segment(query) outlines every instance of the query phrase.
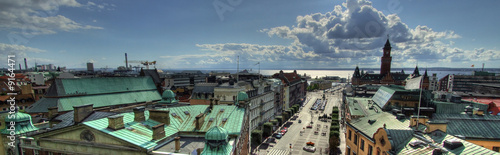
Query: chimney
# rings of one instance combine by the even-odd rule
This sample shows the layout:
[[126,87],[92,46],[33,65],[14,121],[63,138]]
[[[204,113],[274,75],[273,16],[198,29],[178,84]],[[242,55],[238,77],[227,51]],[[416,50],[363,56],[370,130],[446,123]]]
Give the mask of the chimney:
[[137,107],[133,109],[134,115],[134,121],[137,122],[141,122],[145,121],[145,114],[144,116],[145,107],[143,106],[139,106],[141,107]]
[[162,110],[157,110],[151,109],[153,110],[149,110],[149,119],[151,119],[160,123],[164,123],[166,125],[170,125],[169,111],[167,110],[168,111]]
[[125,60],[126,64],[125,67],[127,71],[128,69],[129,71],[128,66],[127,53],[125,53]]
[[448,121],[440,120],[436,121],[427,121],[427,127],[426,132],[429,133],[437,130],[441,130],[442,132],[446,132],[447,130],[447,125]]
[[113,129],[111,130],[116,130],[123,129],[124,127],[123,117],[125,116],[122,115],[116,115],[107,117],[108,119],[108,128]]
[[166,124],[163,123],[159,124],[155,126],[152,127],[153,132],[152,139],[152,140],[156,140],[161,139],[165,137],[165,128],[164,130],[165,125]]
[[196,119],[195,126],[196,124],[195,129],[197,130],[201,130],[201,128],[204,122],[205,117],[205,113],[201,113],[195,117]]
[[217,98],[215,98],[215,105],[219,105],[219,101],[221,101]]
[[175,153],[179,153],[180,151],[180,137],[176,137],[174,138],[175,142]]
[[212,111],[213,109],[214,104],[214,100],[215,99],[211,98],[210,99],[209,111]]
[[27,61],[25,57],[24,59],[25,65],[25,69],[28,70]]
[[86,104],[88,105],[74,106],[73,105],[74,111],[74,120],[75,124],[81,122],[90,115],[93,111],[93,104]]
[[48,109],[48,118],[51,119],[58,115],[58,108],[56,107],[51,107],[49,108]]
[[484,116],[484,110],[477,110],[477,111],[476,115],[480,116]]

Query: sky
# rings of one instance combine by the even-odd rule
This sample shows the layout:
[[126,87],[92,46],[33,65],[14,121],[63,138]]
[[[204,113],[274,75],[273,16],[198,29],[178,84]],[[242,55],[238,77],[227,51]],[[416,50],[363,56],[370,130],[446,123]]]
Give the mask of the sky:
[[[200,1],[186,0],[153,0],[145,2],[126,0],[0,0],[0,67],[8,67],[7,55],[15,54],[16,70],[21,63],[24,69],[23,57],[28,59],[28,68],[38,64],[51,64],[73,68],[85,68],[87,62],[93,62],[96,68],[116,68],[124,65],[124,53],[128,53],[128,60],[141,61],[157,61],[156,67],[162,69],[235,69],[238,62],[241,69],[257,69],[259,65],[263,69],[322,69],[353,68],[357,66],[364,68],[379,68],[383,45],[389,38],[392,48],[391,54],[393,68],[431,67],[469,68],[473,65],[478,68],[484,62],[486,68],[500,68],[500,33],[498,20],[500,1],[494,0],[477,1],[455,0],[434,1],[430,0],[381,0],[377,1],[359,0],[315,0],[311,1],[295,0],[207,0]],[[141,64],[130,63],[135,67]]]

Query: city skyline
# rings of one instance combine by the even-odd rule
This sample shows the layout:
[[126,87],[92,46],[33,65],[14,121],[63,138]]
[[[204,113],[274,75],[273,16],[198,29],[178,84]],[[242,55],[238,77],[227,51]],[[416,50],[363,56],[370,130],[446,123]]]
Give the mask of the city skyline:
[[[500,65],[500,52],[497,48],[499,31],[495,27],[500,21],[492,20],[499,12],[494,6],[497,1],[486,1],[474,2],[470,1],[446,2],[422,1],[401,1],[393,0],[381,1],[349,0],[345,2],[328,0],[310,2],[300,1],[271,1],[220,0],[193,2],[177,2],[133,3],[129,1],[97,1],[63,0],[42,2],[20,1],[3,1],[0,22],[0,49],[0,56],[16,53],[17,64],[24,66],[23,58],[28,58],[28,67],[33,67],[35,61],[39,64],[53,64],[70,68],[85,68],[87,62],[94,62],[95,68],[124,66],[124,53],[128,53],[128,60],[158,61],[157,67],[161,69],[209,69],[236,68],[237,56],[239,56],[240,68],[258,68],[254,65],[260,62],[261,68],[279,68],[279,66],[298,69],[353,68],[357,65],[363,68],[372,68],[380,65],[383,44],[389,37],[392,47],[392,68],[411,68],[417,65],[425,67],[454,67],[469,68],[472,64],[479,68],[483,62],[486,68],[494,68]],[[2,60],[0,67],[7,67],[7,60]]]

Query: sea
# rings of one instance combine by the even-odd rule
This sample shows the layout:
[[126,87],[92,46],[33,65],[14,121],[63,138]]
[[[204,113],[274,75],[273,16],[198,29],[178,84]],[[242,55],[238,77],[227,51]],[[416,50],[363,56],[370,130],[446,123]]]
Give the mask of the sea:
[[[500,69],[495,68],[481,69],[456,68],[431,68],[427,69],[429,77],[436,73],[438,79],[442,78],[449,74],[460,75],[472,75],[474,71],[487,71],[491,73],[496,73],[497,76],[500,76]],[[354,69],[325,69],[321,70],[311,69],[306,70],[296,70],[298,74],[302,76],[306,75],[311,77],[312,79],[319,78],[327,76],[337,76],[341,78],[351,78],[354,72]],[[265,69],[263,70],[247,70],[248,72],[253,73],[259,73],[265,76],[270,76],[281,71],[276,69]],[[209,70],[199,70],[205,73],[209,73],[213,71],[218,72],[223,72],[236,73],[236,69],[211,69]],[[414,72],[414,68],[406,68],[402,69],[394,69],[390,72],[400,72],[403,70],[406,74],[410,74]],[[370,74],[378,74],[380,73],[379,69],[365,69],[364,71]],[[420,75],[424,73],[426,69],[419,68]],[[183,70],[169,70],[165,72],[179,72]],[[292,72],[295,70],[281,70],[286,73]],[[363,70],[362,68],[359,70]]]

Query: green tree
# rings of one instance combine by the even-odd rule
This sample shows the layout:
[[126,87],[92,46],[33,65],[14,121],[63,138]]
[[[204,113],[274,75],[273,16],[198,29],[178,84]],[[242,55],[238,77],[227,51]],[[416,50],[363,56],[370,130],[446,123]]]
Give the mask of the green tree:
[[339,145],[340,145],[340,137],[339,137],[340,135],[338,131],[332,131],[330,132],[329,141],[329,149],[332,153],[332,150],[335,154],[337,150]]
[[273,124],[271,122],[267,122],[263,124],[263,131],[262,135],[263,137],[267,137],[271,136],[272,132],[272,128]]
[[262,131],[260,130],[256,130],[258,129],[254,130],[251,133],[251,139],[252,137],[251,141],[252,145],[259,145],[262,141]]

